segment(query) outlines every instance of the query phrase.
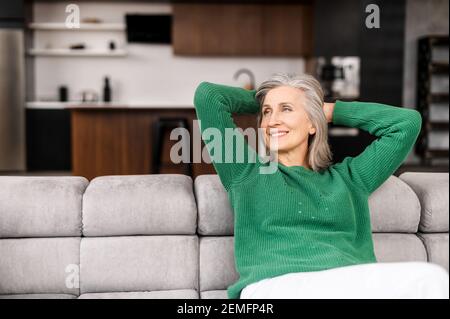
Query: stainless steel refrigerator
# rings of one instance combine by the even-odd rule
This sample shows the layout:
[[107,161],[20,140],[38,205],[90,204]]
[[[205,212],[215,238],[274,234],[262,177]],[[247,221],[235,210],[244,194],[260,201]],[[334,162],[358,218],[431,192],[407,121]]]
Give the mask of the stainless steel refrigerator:
[[[6,171],[20,171],[25,170],[26,166],[25,148],[25,68],[24,45],[24,33],[23,28],[11,26],[8,19],[2,17],[0,12],[0,173]],[[9,23],[2,23],[2,19],[7,21]]]

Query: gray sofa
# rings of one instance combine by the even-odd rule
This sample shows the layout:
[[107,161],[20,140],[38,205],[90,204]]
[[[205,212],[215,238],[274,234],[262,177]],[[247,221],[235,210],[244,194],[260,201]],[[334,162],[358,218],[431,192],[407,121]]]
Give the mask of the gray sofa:
[[[174,174],[115,176],[98,177],[90,182],[80,177],[0,177],[0,298],[175,298],[190,299],[227,298],[226,288],[239,278],[235,268],[233,250],[233,216],[227,195],[217,175],[201,175],[194,182],[189,176]],[[398,177],[392,176],[369,198],[377,259],[382,262],[407,261],[427,261],[439,264],[449,270],[449,198],[448,173],[405,173]]]

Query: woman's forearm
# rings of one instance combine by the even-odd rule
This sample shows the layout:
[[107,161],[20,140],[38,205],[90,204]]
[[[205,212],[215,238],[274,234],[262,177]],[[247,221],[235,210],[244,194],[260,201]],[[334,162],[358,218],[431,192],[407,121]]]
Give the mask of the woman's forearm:
[[417,110],[387,105],[378,103],[362,102],[357,101],[353,102],[338,101],[335,102],[334,109],[332,114],[333,124],[361,129],[377,137],[361,154],[344,162],[355,178],[354,180],[370,194],[376,189],[391,175],[397,170],[412,149],[420,132],[422,121],[421,115]]
[[212,112],[216,114],[221,112],[234,113],[250,113],[250,114],[258,112],[260,107],[255,97],[256,91],[254,90],[247,90],[243,88],[219,84],[207,82],[202,82],[197,89],[194,96],[194,104],[198,112],[206,111],[208,113]]
[[[237,183],[248,177],[257,157],[256,151],[248,145],[243,134],[238,131],[234,131],[234,137],[227,140],[226,136],[228,136],[227,130],[237,128],[232,117],[232,113],[257,113],[259,109],[259,104],[255,98],[255,90],[251,91],[241,88],[206,82],[202,82],[196,90],[194,97],[194,104],[203,140],[207,148],[213,164],[227,192],[235,182]],[[232,160],[227,162],[228,155],[232,155]],[[221,134],[212,134],[218,130]],[[243,155],[243,161],[239,154]],[[209,129],[215,129],[213,132]]]

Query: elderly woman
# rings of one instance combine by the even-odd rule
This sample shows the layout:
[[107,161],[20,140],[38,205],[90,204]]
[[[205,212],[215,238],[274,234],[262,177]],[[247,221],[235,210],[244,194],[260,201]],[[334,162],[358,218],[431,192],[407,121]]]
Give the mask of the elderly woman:
[[[448,298],[449,275],[442,267],[424,262],[377,263],[373,246],[368,198],[401,164],[413,147],[421,128],[421,115],[418,111],[374,103],[337,101],[333,103],[324,103],[322,90],[317,80],[308,75],[277,74],[261,84],[256,91],[205,82],[201,83],[195,93],[194,102],[202,133],[209,128],[217,128],[222,134],[221,155],[234,152],[234,144],[226,140],[225,129],[236,128],[231,113],[258,113],[258,125],[263,132],[265,148],[276,153],[275,162],[277,170],[270,174],[262,173],[261,167],[275,164],[272,160],[262,162],[253,148],[246,143],[243,134],[237,134],[237,141],[244,144],[244,153],[258,159],[228,162],[214,156],[212,147],[205,141],[216,171],[227,193],[234,212],[235,227],[234,232],[236,269],[241,277],[226,290],[230,298]],[[327,129],[329,123],[359,128],[380,137],[356,157],[347,157],[340,163],[332,164]]]

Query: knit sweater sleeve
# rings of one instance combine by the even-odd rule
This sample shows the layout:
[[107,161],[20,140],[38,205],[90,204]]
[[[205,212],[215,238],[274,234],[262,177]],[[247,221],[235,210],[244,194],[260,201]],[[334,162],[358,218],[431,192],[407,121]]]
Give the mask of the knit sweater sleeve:
[[360,154],[345,161],[347,170],[353,181],[358,184],[370,194],[373,192],[396,171],[412,149],[421,130],[422,120],[421,114],[416,110],[391,106],[377,103],[357,102],[350,102],[336,101],[333,114],[333,124],[359,128],[368,132],[378,137]]
[[238,130],[232,118],[232,113],[257,113],[259,110],[259,104],[255,97],[256,91],[241,88],[206,82],[202,82],[196,89],[194,97],[194,104],[201,133],[212,162],[218,175],[224,187],[228,191],[232,185],[246,178],[250,174],[251,168],[257,163],[257,151],[247,144],[241,129]]

